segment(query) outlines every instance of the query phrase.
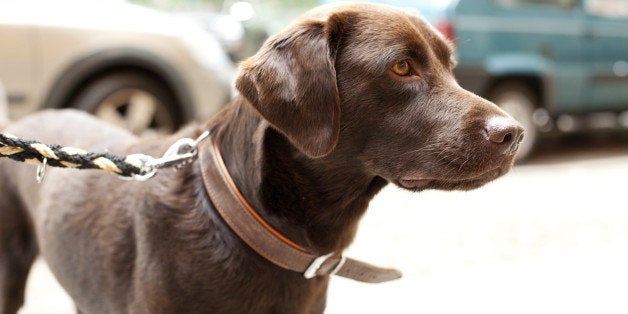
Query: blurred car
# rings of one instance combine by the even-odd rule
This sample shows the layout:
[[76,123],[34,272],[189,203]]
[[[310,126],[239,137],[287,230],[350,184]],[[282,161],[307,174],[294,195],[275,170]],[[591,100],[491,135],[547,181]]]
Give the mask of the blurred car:
[[238,60],[237,55],[244,45],[244,38],[245,32],[242,23],[229,14],[223,14],[206,10],[195,10],[177,13],[183,16],[191,18],[197,21],[202,27],[213,35],[226,50],[232,60]]
[[75,108],[82,109],[139,134],[171,132],[187,120],[208,118],[226,103],[231,94],[231,83],[235,74],[235,67],[217,40],[192,20],[120,1],[62,0],[58,1],[36,0],[2,0],[0,4],[0,81],[5,86],[12,118],[16,118],[42,108]]
[[510,113],[526,127],[526,134],[520,150],[520,159],[528,156],[541,135],[552,130],[567,131],[605,127],[628,127],[628,0],[435,0],[431,1],[384,0],[375,2],[386,3],[418,10],[447,37],[454,41],[457,47],[458,65],[455,72],[461,86],[493,101]]

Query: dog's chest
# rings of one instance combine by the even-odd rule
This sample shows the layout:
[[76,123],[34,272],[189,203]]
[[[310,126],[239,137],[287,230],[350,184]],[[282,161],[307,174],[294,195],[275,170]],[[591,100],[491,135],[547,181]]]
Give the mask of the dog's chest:
[[140,304],[144,307],[150,307],[154,304],[159,307],[158,312],[168,308],[170,312],[193,313],[197,312],[228,313],[321,313],[324,307],[327,278],[305,280],[301,274],[281,269],[262,258],[253,251],[238,238],[210,211],[203,214],[203,223],[199,223],[200,216],[188,221],[184,220],[161,222],[154,231],[147,230],[145,241],[150,242],[144,249],[138,247],[138,261],[143,265],[151,265],[135,270],[143,282],[135,286],[136,304]]

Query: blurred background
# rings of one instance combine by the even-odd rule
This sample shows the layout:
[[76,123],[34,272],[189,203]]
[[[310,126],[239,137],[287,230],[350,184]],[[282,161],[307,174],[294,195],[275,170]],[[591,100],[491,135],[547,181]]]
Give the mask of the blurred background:
[[[404,270],[404,279],[388,284],[366,285],[334,277],[330,290],[328,313],[365,312],[412,313],[628,313],[628,207],[626,203],[628,163],[628,0],[372,0],[420,13],[457,46],[455,73],[461,86],[495,102],[527,127],[517,166],[507,176],[480,189],[468,192],[425,192],[414,194],[388,186],[373,202],[347,255]],[[231,96],[238,62],[253,54],[265,40],[309,8],[337,1],[262,0],[134,0],[0,0],[0,83],[13,120],[41,108],[80,108],[144,137],[169,133],[190,120],[205,120],[219,110]],[[27,304],[20,313],[74,313],[74,307],[41,260],[36,263],[28,285]]]

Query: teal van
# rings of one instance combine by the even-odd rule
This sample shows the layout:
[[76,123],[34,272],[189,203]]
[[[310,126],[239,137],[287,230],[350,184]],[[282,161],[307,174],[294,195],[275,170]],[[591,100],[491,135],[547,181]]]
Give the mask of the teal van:
[[520,151],[520,158],[527,157],[542,134],[554,130],[565,132],[591,128],[628,127],[628,0],[416,0],[390,0],[386,1],[372,1],[417,10],[457,46],[458,66],[455,70],[460,86],[493,101],[510,113],[526,127],[526,135]]

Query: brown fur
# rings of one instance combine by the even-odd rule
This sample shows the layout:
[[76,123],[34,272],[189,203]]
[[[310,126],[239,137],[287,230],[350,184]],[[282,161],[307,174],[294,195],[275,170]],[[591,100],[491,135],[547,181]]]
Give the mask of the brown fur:
[[[372,197],[389,182],[414,190],[477,188],[509,170],[523,129],[495,105],[460,88],[453,79],[450,45],[420,18],[387,7],[368,5],[343,5],[314,10],[280,34],[272,37],[256,55],[244,63],[236,84],[240,95],[204,126],[189,126],[170,138],[145,142],[76,111],[39,113],[11,125],[8,131],[18,136],[94,150],[108,149],[116,153],[141,152],[157,156],[178,138],[196,136],[208,128],[218,142],[229,171],[240,191],[268,222],[292,240],[319,254],[344,250],[353,239],[359,221]],[[218,216],[202,185],[198,161],[181,171],[165,170],[149,182],[128,182],[104,173],[50,168],[42,185],[34,184],[34,167],[2,160],[0,166],[0,306],[3,313],[14,313],[22,303],[25,280],[34,257],[40,252],[59,281],[84,313],[323,313],[329,277],[306,280],[300,274],[280,268],[263,259],[236,238]],[[413,75],[400,77],[391,71],[392,65],[406,59],[413,67]]]

